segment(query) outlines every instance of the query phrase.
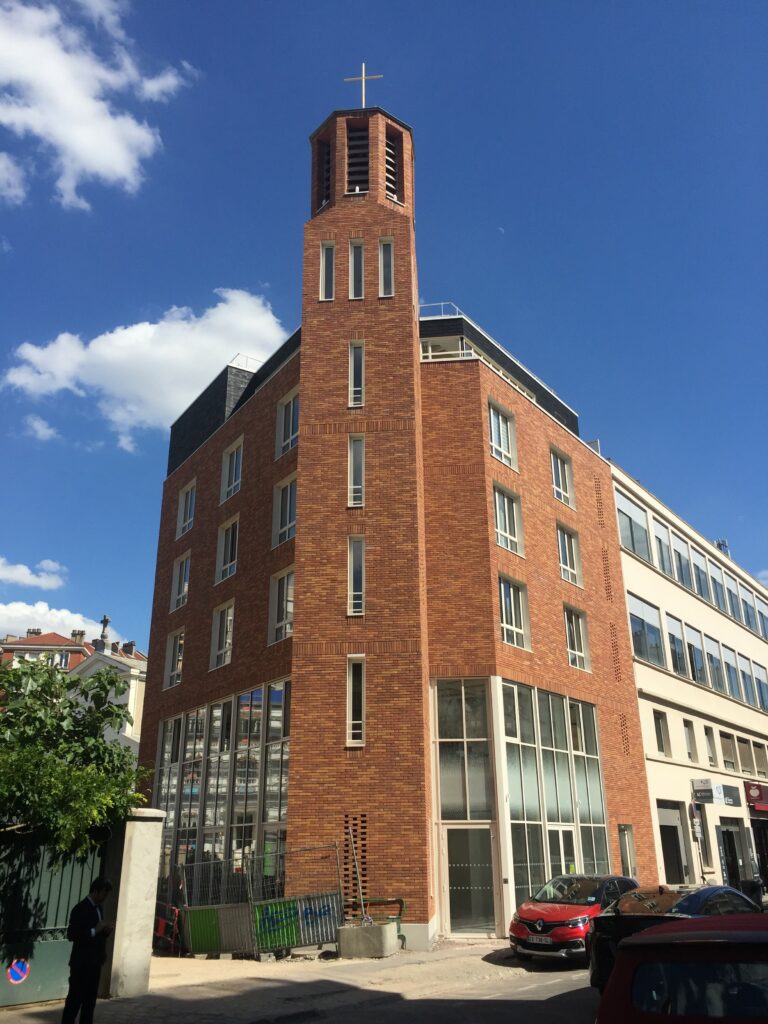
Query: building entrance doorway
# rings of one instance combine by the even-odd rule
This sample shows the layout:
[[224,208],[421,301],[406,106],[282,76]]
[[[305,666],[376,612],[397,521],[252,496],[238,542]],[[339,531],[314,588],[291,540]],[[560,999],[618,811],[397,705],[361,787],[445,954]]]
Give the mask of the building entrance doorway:
[[444,829],[445,863],[447,864],[448,902],[450,919],[449,930],[453,933],[496,933],[494,873],[491,827],[459,828],[452,827]]
[[576,865],[574,835],[574,829],[566,827],[549,827],[547,831],[550,865],[550,876],[576,873]]
[[685,836],[683,830],[683,821],[679,806],[675,803],[658,801],[659,828],[666,884],[683,884],[691,881],[686,849]]
[[740,888],[741,878],[746,877],[745,859],[741,833],[738,823],[734,823],[729,819],[721,819],[721,832],[725,866],[727,876],[723,882],[736,888]]

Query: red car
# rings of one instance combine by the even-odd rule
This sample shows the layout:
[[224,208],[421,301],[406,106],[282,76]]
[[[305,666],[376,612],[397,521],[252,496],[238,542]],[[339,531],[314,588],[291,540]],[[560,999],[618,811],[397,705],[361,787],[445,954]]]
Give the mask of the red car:
[[588,937],[592,920],[607,906],[638,885],[635,880],[624,876],[584,875],[561,875],[555,877],[519,906],[510,924],[510,944],[520,960],[531,957],[560,958],[584,958],[589,956]]
[[675,1024],[700,1024],[712,1020],[727,1024],[745,1021],[768,1021],[768,919],[760,914],[735,914],[718,917],[691,918],[651,927],[619,943],[616,961],[599,1006],[596,1024],[639,1024],[674,1018]]

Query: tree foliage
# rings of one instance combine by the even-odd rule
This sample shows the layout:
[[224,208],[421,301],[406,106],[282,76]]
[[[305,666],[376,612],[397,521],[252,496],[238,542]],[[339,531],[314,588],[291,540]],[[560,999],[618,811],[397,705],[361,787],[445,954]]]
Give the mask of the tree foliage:
[[117,731],[132,719],[125,704],[118,701],[128,687],[114,669],[104,669],[87,678],[74,677],[44,662],[23,662],[18,667],[0,668],[0,831],[37,831],[58,853],[85,856],[94,843],[93,830],[125,819],[131,810],[145,800],[137,789],[140,778],[134,753],[114,739],[105,739],[106,729]]

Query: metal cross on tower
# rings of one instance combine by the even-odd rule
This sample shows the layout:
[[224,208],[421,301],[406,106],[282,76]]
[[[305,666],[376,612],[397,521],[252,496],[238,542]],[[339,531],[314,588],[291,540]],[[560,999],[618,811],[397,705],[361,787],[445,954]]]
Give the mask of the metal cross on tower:
[[365,84],[367,80],[381,79],[385,76],[379,74],[375,75],[367,76],[365,72],[366,67],[365,62],[363,62],[361,76],[348,77],[344,78],[344,82],[353,82],[360,81],[362,86],[362,108],[365,108],[366,103],[365,90]]

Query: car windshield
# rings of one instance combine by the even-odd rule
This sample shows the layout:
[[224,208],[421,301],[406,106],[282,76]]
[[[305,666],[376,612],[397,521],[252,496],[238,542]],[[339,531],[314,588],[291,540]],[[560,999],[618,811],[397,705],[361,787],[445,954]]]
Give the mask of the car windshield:
[[597,891],[602,883],[603,879],[592,877],[558,876],[548,882],[534,894],[533,898],[536,902],[580,905],[593,904],[597,902]]
[[640,963],[635,972],[632,987],[632,1005],[641,1012],[669,1017],[689,1017],[727,1020],[768,1020],[768,963],[733,960],[727,964],[709,961],[663,962]]

